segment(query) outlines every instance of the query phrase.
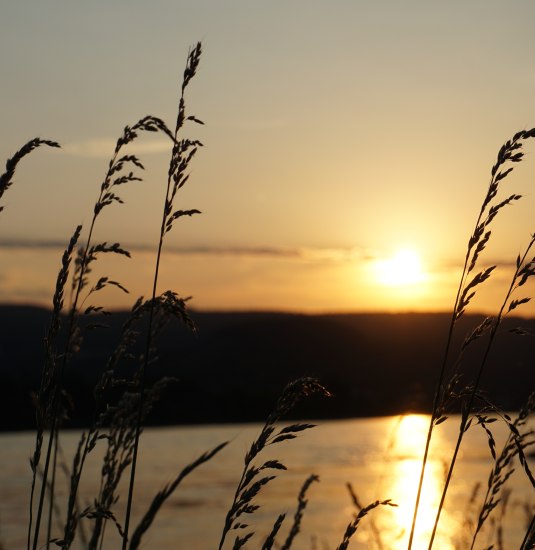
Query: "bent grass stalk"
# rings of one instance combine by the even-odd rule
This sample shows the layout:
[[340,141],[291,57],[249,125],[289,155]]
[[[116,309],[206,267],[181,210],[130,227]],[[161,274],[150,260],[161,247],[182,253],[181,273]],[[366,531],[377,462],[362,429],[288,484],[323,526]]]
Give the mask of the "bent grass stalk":
[[[29,155],[32,151],[41,146],[44,145],[55,148],[59,148],[61,147],[58,142],[39,138],[34,138],[25,144],[12,156],[6,162],[5,172],[0,177],[0,200],[7,190],[12,186],[14,174],[19,163],[25,156]],[[0,205],[0,213],[6,208]]]
[[[222,550],[227,536],[233,530],[244,530],[249,528],[246,517],[260,508],[254,501],[261,489],[275,479],[277,475],[264,475],[265,471],[286,470],[286,466],[278,460],[267,460],[260,466],[255,466],[253,461],[266,447],[294,439],[305,430],[315,427],[315,425],[304,423],[294,424],[278,429],[276,425],[301,399],[317,393],[328,397],[330,394],[315,378],[305,377],[290,383],[286,386],[273,411],[269,416],[258,437],[254,441],[245,456],[242,474],[237,486],[233,501],[226,515],[218,550]],[[250,531],[244,535],[237,536],[233,546],[233,550],[240,550],[255,533]],[[277,532],[284,518],[279,517],[272,530]],[[298,526],[301,518],[295,520]],[[265,543],[269,544],[270,536]],[[291,545],[292,537],[289,542]]]
[[361,508],[357,514],[352,522],[348,524],[341,543],[337,548],[337,550],[347,550],[351,539],[356,532],[360,523],[365,516],[369,513],[376,508],[380,506],[387,506],[396,507],[398,504],[392,503],[391,499],[387,499],[382,501],[377,500],[374,502],[366,506]]
[[[46,145],[50,147],[60,148],[59,143],[49,140],[45,140],[38,138],[34,138],[25,144],[11,157],[6,162],[5,172],[0,177],[0,200],[5,193],[12,185],[16,169],[20,161],[34,150],[42,145]],[[37,414],[36,444],[34,453],[30,463],[32,471],[32,477],[30,493],[29,524],[28,522],[27,547],[30,547],[32,523],[33,521],[33,507],[32,505],[35,492],[39,459],[41,451],[43,432],[40,427],[39,414]],[[6,208],[0,205],[0,213]]]

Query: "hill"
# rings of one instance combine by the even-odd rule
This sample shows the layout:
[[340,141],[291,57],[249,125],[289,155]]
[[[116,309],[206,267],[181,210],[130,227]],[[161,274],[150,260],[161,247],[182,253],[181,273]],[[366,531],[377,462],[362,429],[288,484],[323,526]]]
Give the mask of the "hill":
[[[331,418],[380,415],[429,411],[450,317],[445,314],[352,314],[306,315],[279,313],[225,313],[195,312],[193,316],[199,328],[196,336],[177,322],[167,327],[158,342],[159,360],[151,367],[149,377],[152,381],[161,376],[174,376],[179,380],[172,384],[150,418],[151,424],[204,423],[263,420],[286,383],[300,376],[316,376],[334,395],[332,399],[311,400],[296,411],[297,416],[312,418]],[[38,388],[43,352],[43,341],[49,319],[49,311],[35,307],[0,306],[0,430],[32,428],[34,423],[31,395]],[[535,320],[508,319],[497,341],[482,385],[504,409],[518,408],[535,386],[535,369],[533,363],[533,336],[516,336],[507,330],[519,325],[535,333]],[[88,422],[93,411],[92,388],[116,343],[127,313],[119,312],[104,320],[111,326],[85,332],[82,350],[69,367],[66,386],[74,404],[69,425],[80,426]],[[478,316],[467,316],[459,322],[456,347],[482,318]],[[484,343],[482,338],[465,358],[468,363],[475,363]],[[134,367],[127,364],[120,368],[127,377]]]

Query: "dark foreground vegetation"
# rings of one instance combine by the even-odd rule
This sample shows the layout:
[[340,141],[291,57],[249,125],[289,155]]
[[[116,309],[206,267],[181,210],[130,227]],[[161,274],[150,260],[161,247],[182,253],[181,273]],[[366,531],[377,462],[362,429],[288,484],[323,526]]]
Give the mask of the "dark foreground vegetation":
[[[439,364],[450,319],[449,314],[358,314],[302,315],[278,313],[206,313],[190,313],[198,328],[195,335],[178,321],[167,327],[158,341],[158,361],[147,375],[150,383],[164,376],[178,376],[178,381],[169,386],[147,420],[148,424],[172,424],[262,421],[288,381],[303,376],[317,376],[334,394],[330,400],[310,399],[300,404],[294,415],[313,419],[400,414],[411,412],[431,412],[435,380],[435,367]],[[35,422],[32,398],[39,386],[44,335],[51,311],[35,307],[0,306],[0,430],[33,429]],[[506,410],[516,410],[524,403],[535,383],[535,320],[511,318],[502,326],[481,387]],[[71,409],[69,426],[88,426],[94,408],[93,389],[119,337],[120,328],[128,318],[130,312],[116,312],[104,320],[108,328],[87,332],[75,365],[66,375],[66,388],[76,406]],[[483,320],[482,316],[468,315],[459,321],[459,335],[464,334]],[[521,338],[509,331],[520,326],[534,336]]]
[[[371,415],[423,410],[431,412],[410,530],[407,547],[412,549],[433,432],[444,422],[454,422],[450,413],[460,412],[457,439],[450,460],[445,462],[444,484],[434,519],[427,518],[425,528],[432,549],[465,433],[479,425],[488,439],[491,463],[486,495],[471,507],[476,510],[473,522],[466,526],[466,548],[482,547],[478,536],[486,526],[490,548],[504,548],[501,526],[508,497],[507,482],[515,473],[535,488],[527,456],[535,441],[527,421],[535,406],[530,351],[533,345],[525,323],[512,318],[530,298],[526,283],[535,277],[535,233],[515,261],[497,313],[485,318],[467,316],[472,299],[497,266],[485,264],[485,251],[500,212],[522,198],[516,194],[500,194],[503,182],[523,158],[523,144],[535,137],[535,129],[518,132],[500,148],[468,245],[458,289],[451,315],[407,315],[303,316],[276,314],[190,314],[187,300],[172,290],[159,290],[159,271],[166,235],[180,219],[201,213],[195,209],[177,209],[178,196],[189,177],[189,165],[202,143],[183,136],[189,125],[203,123],[186,109],[185,92],[198,67],[202,51],[200,43],[189,51],[181,88],[174,130],[158,117],[147,116],[125,129],[118,139],[99,190],[88,227],[76,226],[63,254],[50,311],[6,307],[2,312],[1,334],[3,418],[11,419],[4,428],[29,426],[33,415],[36,447],[31,451],[27,540],[26,549],[57,547],[135,550],[144,546],[143,538],[161,508],[188,475],[216,456],[229,442],[223,442],[169,476],[176,476],[147,502],[138,503],[144,512],[133,520],[138,450],[144,424],[152,417],[152,422],[198,422],[268,418],[245,455],[239,481],[222,526],[218,549],[273,548],[289,549],[296,539],[307,503],[306,491],[317,478],[313,473],[303,482],[293,520],[282,513],[271,521],[267,537],[255,534],[248,518],[258,510],[263,488],[286,470],[283,461],[263,458],[263,451],[315,427],[307,422],[285,422],[291,414],[302,417]],[[141,180],[142,162],[124,148],[147,132],[159,132],[170,139],[170,161],[163,196],[162,216],[150,297],[134,299],[130,313],[110,316],[99,302],[99,291],[107,287],[124,292],[128,283],[105,276],[95,280],[91,269],[102,255],[131,256],[119,243],[95,242],[92,234],[102,211],[121,206],[121,187]],[[17,165],[37,147],[61,147],[54,141],[33,138],[9,158],[0,180],[0,201],[12,185]],[[354,497],[355,513],[341,537],[337,550],[347,550],[364,516],[378,508],[397,505],[387,498],[363,505]],[[100,489],[84,508],[80,503],[79,489],[91,460],[101,461]],[[73,457],[60,459],[62,430],[77,425],[86,426]],[[522,533],[521,550],[535,547],[535,519],[535,514]],[[504,445],[498,449],[493,434],[493,422],[502,422],[509,432]],[[56,474],[67,471],[68,495],[57,490]],[[320,411],[313,399],[335,395]],[[381,532],[376,532],[377,547],[381,549]],[[215,548],[216,541],[206,541],[206,548]],[[61,517],[58,528],[53,516]]]

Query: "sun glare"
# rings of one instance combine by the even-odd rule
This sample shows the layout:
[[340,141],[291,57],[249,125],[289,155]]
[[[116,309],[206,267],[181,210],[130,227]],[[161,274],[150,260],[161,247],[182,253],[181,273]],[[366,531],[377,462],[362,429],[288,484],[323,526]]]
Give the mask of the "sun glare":
[[[388,528],[385,527],[385,541],[389,549],[406,549],[412,522],[413,511],[422,463],[422,450],[425,444],[429,422],[429,416],[411,414],[402,417],[396,427],[390,452],[395,459],[389,474],[384,477],[385,493],[399,506],[389,509]],[[440,460],[433,459],[428,462],[425,481],[422,492],[415,534],[414,548],[427,548],[443,485],[443,467]],[[441,524],[442,528],[437,535],[437,546],[443,550],[453,550],[454,546],[452,542],[457,530],[458,526],[447,510],[443,512]],[[436,442],[441,443],[439,433]]]
[[377,262],[376,266],[377,278],[380,283],[389,286],[403,286],[416,284],[425,280],[426,276],[423,270],[419,255],[413,249],[400,249],[389,258]]

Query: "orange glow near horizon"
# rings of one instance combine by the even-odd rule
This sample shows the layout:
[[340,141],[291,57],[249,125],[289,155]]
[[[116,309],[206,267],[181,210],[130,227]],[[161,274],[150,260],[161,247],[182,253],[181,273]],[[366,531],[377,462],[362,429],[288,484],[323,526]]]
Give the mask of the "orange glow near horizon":
[[[433,265],[422,282],[416,284],[386,285],[377,280],[376,260],[365,258],[337,258],[289,256],[280,255],[275,257],[250,254],[200,254],[165,251],[160,276],[159,290],[174,289],[184,296],[193,296],[189,307],[200,310],[239,311],[263,310],[314,314],[344,312],[386,312],[390,313],[419,312],[450,312],[459,279],[460,267]],[[0,248],[0,303],[50,306],[62,250],[33,248]],[[112,288],[97,295],[98,303],[110,309],[130,309],[137,296],[146,296],[150,289],[155,255],[150,251],[134,250],[131,259],[102,257],[95,269],[95,277],[110,275],[129,289],[129,295]],[[472,313],[495,313],[495,303],[499,305],[505,279],[498,273],[488,281],[487,288],[479,292],[472,306]],[[535,316],[535,302],[530,302],[517,312],[524,316]]]
[[[501,145],[523,127],[535,126],[532,111],[532,31],[535,3],[523,2],[521,10],[489,9],[483,21],[478,5],[470,3],[461,16],[455,3],[402,2],[329,2],[254,3],[238,0],[231,10],[224,2],[211,2],[208,11],[202,2],[162,2],[156,11],[148,1],[131,3],[126,19],[119,4],[97,0],[54,10],[43,2],[3,2],[0,36],[6,43],[25,44],[2,57],[3,100],[0,104],[0,163],[36,134],[60,142],[61,149],[39,148],[18,165],[13,187],[1,198],[0,233],[0,302],[50,305],[64,246],[78,223],[84,224],[81,242],[85,239],[103,176],[122,129],[148,113],[174,125],[182,71],[190,45],[204,41],[200,67],[184,98],[187,114],[203,121],[201,126],[188,119],[180,136],[205,143],[187,171],[192,175],[177,197],[177,208],[202,210],[202,216],[184,217],[166,237],[160,288],[194,296],[190,306],[205,310],[271,310],[309,313],[451,311],[467,243],[488,184],[488,176]],[[144,167],[141,181],[120,187],[121,204],[112,204],[98,220],[94,242],[118,242],[133,252],[132,262],[108,270],[100,257],[93,274],[118,280],[130,290],[129,296],[113,288],[92,297],[108,309],[130,308],[137,297],[150,293],[171,145],[164,134],[142,131],[123,153],[136,155]],[[524,160],[507,179],[507,192],[525,197],[500,211],[482,261],[512,267],[520,248],[532,232],[534,140],[528,140]],[[483,295],[479,287],[470,312],[495,314],[501,291],[494,273]],[[131,41],[127,51],[119,45],[117,21],[145,40]],[[516,95],[505,114],[497,108],[508,94],[513,81]],[[535,300],[514,312],[534,317]],[[140,65],[150,67],[150,78],[137,78]],[[496,66],[506,67],[508,73],[496,83]],[[513,58],[502,44],[514,42],[517,46]],[[40,249],[56,242],[61,250]],[[125,81],[137,81],[125,94]],[[30,55],[44,48],[46,55]],[[172,253],[191,248],[194,252]]]

